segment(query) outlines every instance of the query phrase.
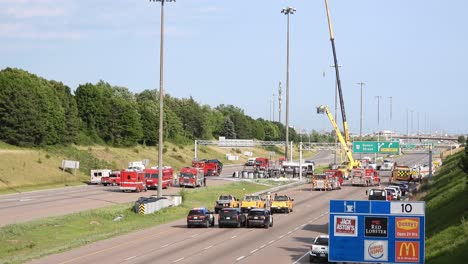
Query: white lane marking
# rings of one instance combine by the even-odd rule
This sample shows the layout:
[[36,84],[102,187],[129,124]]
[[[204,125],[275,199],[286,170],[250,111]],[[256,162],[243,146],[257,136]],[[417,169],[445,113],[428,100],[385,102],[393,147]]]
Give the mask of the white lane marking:
[[263,245],[259,247],[260,249],[265,247],[266,245],[267,244],[263,244]]
[[272,240],[267,243],[270,244],[276,241],[274,240]]
[[171,263],[174,263],[178,262],[184,259],[184,257],[181,258],[176,260]]
[[230,238],[232,239],[237,237],[237,235],[236,235],[235,235]]
[[291,264],[296,264],[303,258],[310,253],[308,252],[310,251],[307,252],[301,257]]
[[246,257],[244,256],[242,256],[238,258],[237,257],[236,261],[239,261],[243,259],[244,258]]
[[256,252],[257,251],[259,250],[257,249],[255,249],[251,251],[250,254],[252,254]]
[[33,199],[27,198],[26,198],[25,199],[21,199],[18,201],[23,202],[34,200]]
[[191,236],[193,238],[199,235],[200,234],[195,234]]
[[287,233],[288,235],[292,233],[292,231],[288,231]]
[[282,235],[277,238],[280,239],[284,237],[286,235]]
[[301,227],[304,227],[308,224],[302,224]]
[[164,244],[166,245],[162,245],[161,248],[163,248],[169,246],[171,244]]
[[135,258],[138,256],[131,256],[133,257],[129,257],[124,260],[125,261],[127,261]]
[[214,246],[212,245],[209,246],[204,248],[204,250],[206,250]]
[[300,227],[296,227],[294,230],[296,231],[299,230]]

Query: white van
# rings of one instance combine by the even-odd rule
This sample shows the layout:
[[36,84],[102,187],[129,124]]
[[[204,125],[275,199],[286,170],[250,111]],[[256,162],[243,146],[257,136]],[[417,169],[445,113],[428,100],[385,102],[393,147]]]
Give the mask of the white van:
[[109,177],[112,172],[110,169],[101,169],[97,170],[91,170],[91,174],[90,181],[91,184],[101,184],[101,179],[104,175],[104,177]]

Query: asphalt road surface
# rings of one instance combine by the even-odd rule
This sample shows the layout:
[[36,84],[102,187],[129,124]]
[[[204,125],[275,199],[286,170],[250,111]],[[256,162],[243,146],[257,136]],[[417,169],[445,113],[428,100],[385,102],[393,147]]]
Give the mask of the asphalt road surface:
[[209,228],[187,228],[185,219],[148,229],[135,232],[114,238],[94,243],[63,253],[49,256],[32,262],[33,263],[177,263],[308,263],[308,251],[313,238],[320,233],[328,233],[328,204],[330,199],[365,199],[365,188],[346,186],[341,190],[329,191],[312,191],[309,185],[304,185],[280,192],[289,195],[295,199],[294,210],[291,214],[273,214],[274,226],[268,229],[260,228],[218,228],[216,215],[215,227]]
[[[70,187],[22,193],[3,195],[0,196],[0,226],[14,223],[23,222],[45,217],[63,215],[90,209],[98,208],[116,204],[135,201],[142,196],[149,196],[158,193],[154,190],[150,190],[145,193],[122,193],[118,187],[107,187],[99,185],[90,185],[86,186]],[[400,156],[396,158],[397,163],[411,166],[428,162],[428,153],[416,153]],[[225,166],[221,177],[208,177],[207,184],[209,186],[225,184],[229,182],[218,180],[221,178],[231,178],[234,171],[242,171],[243,165],[238,166]],[[333,154],[328,151],[319,151],[314,158],[316,164],[330,164],[333,160]],[[170,187],[169,189],[163,190],[163,194],[174,194],[179,191],[179,187]],[[385,183],[385,177],[389,177],[390,171],[381,172],[382,179]]]
[[[24,222],[40,218],[52,216],[59,216],[86,210],[103,207],[115,204],[125,203],[135,201],[142,196],[157,195],[157,190],[148,190],[147,192],[135,193],[124,193],[120,191],[118,186],[86,185],[88,186],[82,186],[53,189],[21,193],[4,195],[0,195],[0,226],[15,223]],[[230,183],[227,181],[214,180],[217,176],[207,177],[207,186],[220,185]],[[223,171],[222,177],[231,177],[233,170],[238,170],[240,166],[227,166]],[[179,192],[180,188],[176,187],[170,187],[167,189],[163,189],[163,194],[175,194]]]

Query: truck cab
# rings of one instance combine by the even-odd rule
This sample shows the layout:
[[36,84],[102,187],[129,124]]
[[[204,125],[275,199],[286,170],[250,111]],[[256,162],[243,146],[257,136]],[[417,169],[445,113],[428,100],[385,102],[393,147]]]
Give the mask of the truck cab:
[[203,184],[204,176],[205,178],[203,169],[199,168],[191,167],[185,167],[181,169],[179,176],[179,186],[182,187],[193,187],[193,188],[202,186]]
[[274,213],[281,212],[288,213],[288,214],[293,211],[293,201],[295,200],[286,195],[275,195],[271,204],[271,210],[270,208],[272,214]]
[[241,205],[241,210],[243,213],[247,213],[252,209],[261,208],[265,208],[266,206],[266,202],[258,195],[246,195],[242,201],[240,207]]
[[232,195],[228,194],[229,195],[220,195],[215,203],[215,213],[217,213],[223,208],[239,208],[240,204],[239,201],[240,200]]

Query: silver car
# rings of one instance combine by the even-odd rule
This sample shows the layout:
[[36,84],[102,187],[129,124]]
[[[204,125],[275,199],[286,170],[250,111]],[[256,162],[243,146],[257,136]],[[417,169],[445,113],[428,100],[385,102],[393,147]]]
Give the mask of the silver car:
[[329,246],[328,248],[329,242],[329,235],[321,234],[315,238],[313,243],[310,248],[309,255],[310,261],[311,263],[322,262],[328,262]]

